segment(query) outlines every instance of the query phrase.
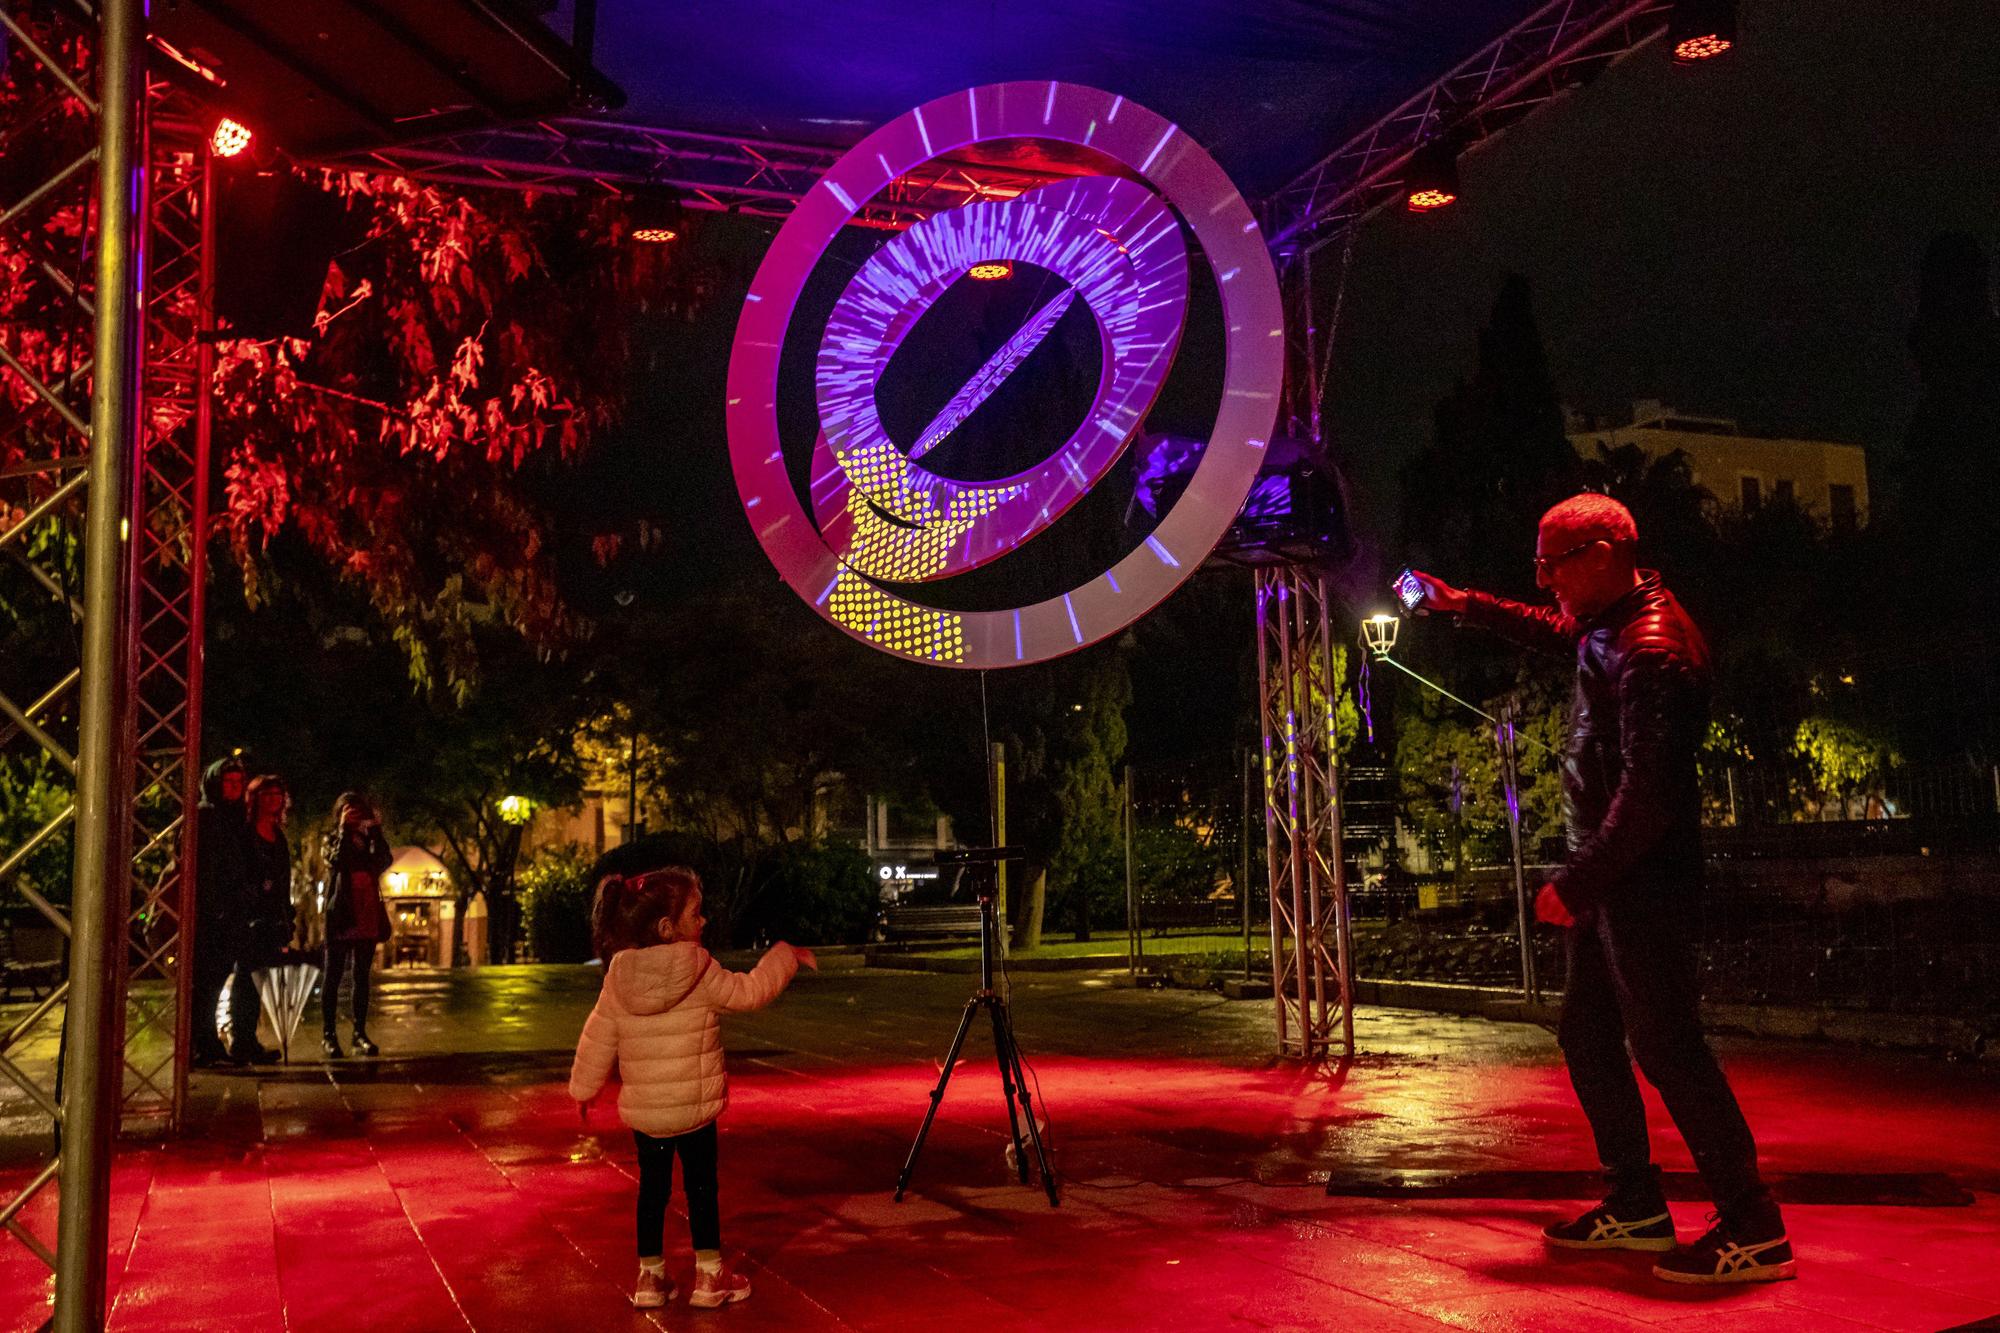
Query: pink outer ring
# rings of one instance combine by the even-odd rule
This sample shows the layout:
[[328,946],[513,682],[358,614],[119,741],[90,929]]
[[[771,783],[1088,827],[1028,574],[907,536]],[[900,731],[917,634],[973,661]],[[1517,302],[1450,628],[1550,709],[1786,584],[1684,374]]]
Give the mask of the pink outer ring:
[[[1197,568],[1234,519],[1257,472],[1276,415],[1283,372],[1283,319],[1276,276],[1255,219],[1227,176],[1208,154],[1178,127],[1139,105],[1100,90],[1052,81],[986,85],[934,100],[881,127],[841,158],[805,196],[781,228],[752,282],[734,340],[727,384],[727,421],[732,471],[757,538],[786,584],[852,637],[909,659],[970,668],[1005,667],[1053,658],[1113,635],[1151,610]],[[867,583],[869,597],[939,621],[937,640],[963,646],[946,653],[893,650],[864,626],[836,621],[828,606],[843,583],[862,577],[844,568],[809,520],[786,472],[777,417],[778,366],[788,324],[807,278],[832,239],[865,201],[894,179],[924,162],[986,140],[1037,138],[1084,145],[1104,154],[1150,183],[1191,227],[1219,282],[1225,326],[1225,385],[1213,434],[1187,490],[1148,539],[1115,566],[1062,596],[1007,611],[941,611]]]

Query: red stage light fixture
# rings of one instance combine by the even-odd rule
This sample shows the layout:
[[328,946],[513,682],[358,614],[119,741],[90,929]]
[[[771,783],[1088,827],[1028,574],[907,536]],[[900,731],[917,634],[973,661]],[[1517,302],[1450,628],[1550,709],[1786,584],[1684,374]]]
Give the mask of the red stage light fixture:
[[1438,137],[1423,143],[1411,157],[1404,179],[1407,209],[1412,212],[1428,212],[1453,204],[1459,196],[1459,184],[1456,166],[1456,150],[1448,140]]
[[1676,64],[1693,64],[1719,56],[1734,48],[1737,36],[1737,5],[1734,0],[1677,0],[1669,23],[1668,38]]
[[254,137],[249,127],[231,117],[223,116],[216,121],[209,138],[209,146],[214,156],[222,158],[235,158],[246,150]]
[[679,200],[671,195],[648,191],[634,193],[631,197],[629,216],[630,222],[629,238],[636,243],[661,244],[673,241],[680,236],[683,225],[683,210]]
[[968,277],[980,280],[1000,280],[1010,278],[1013,273],[1013,265],[1011,260],[997,260],[974,264],[968,271]]

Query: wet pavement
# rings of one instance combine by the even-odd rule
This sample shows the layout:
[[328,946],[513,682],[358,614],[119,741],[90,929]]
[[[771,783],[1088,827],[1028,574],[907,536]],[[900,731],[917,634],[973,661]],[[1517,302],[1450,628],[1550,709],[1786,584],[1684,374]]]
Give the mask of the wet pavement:
[[[1797,1282],[1723,1291],[1669,1287],[1650,1277],[1647,1256],[1548,1255],[1536,1231],[1594,1164],[1551,1037],[1539,1028],[1392,1010],[1364,1010],[1355,1029],[1362,1056],[1340,1069],[1308,1070],[1270,1059],[1269,1005],[1185,992],[1130,991],[1090,973],[1021,976],[1014,989],[1015,1026],[1046,1101],[1063,1200],[1058,1210],[1007,1172],[1005,1115],[985,1033],[976,1034],[902,1204],[889,1195],[968,990],[966,977],[842,969],[803,978],[773,1009],[727,1022],[734,1102],[721,1123],[724,1247],[756,1284],[753,1300],[721,1311],[631,1311],[633,1166],[630,1138],[603,1118],[585,1130],[564,1091],[569,1054],[598,977],[584,968],[498,968],[472,974],[392,973],[378,989],[380,1059],[197,1077],[195,1137],[123,1151],[114,1181],[113,1329],[931,1329],[1940,1329],[2000,1315],[2000,1068],[1838,1048],[1732,1041],[1721,1046],[1773,1174],[1798,1202],[1788,1212],[1803,1274]],[[31,1329],[47,1312],[39,1262],[0,1237],[0,1330]],[[1690,1164],[1652,1098],[1659,1160],[1673,1172]],[[667,1252],[684,1288],[691,1263],[677,1200]],[[0,1178],[20,1178],[19,1140],[0,1148]],[[1701,1227],[1704,1204],[1675,1203],[1684,1235]],[[25,1219],[45,1237],[54,1225],[45,1199]]]

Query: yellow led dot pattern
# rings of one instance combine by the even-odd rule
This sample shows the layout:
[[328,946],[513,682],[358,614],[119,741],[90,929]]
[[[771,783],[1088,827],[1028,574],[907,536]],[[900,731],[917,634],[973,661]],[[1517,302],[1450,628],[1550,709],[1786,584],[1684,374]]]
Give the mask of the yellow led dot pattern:
[[908,657],[943,663],[962,663],[965,657],[964,618],[958,613],[917,606],[880,589],[862,577],[842,567],[827,606],[832,621],[870,643]]
[[836,460],[852,482],[844,508],[853,528],[843,556],[846,564],[871,577],[892,582],[917,582],[941,572],[948,564],[952,545],[963,537],[978,519],[1027,489],[1023,486],[955,487],[947,490],[947,504],[939,506],[929,489],[911,485],[913,469],[910,459],[892,444],[885,441],[835,453]]

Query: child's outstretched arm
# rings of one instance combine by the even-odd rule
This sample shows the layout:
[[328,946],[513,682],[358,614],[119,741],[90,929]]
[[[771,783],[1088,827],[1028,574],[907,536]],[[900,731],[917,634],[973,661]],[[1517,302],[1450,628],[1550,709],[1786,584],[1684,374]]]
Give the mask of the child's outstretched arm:
[[766,1006],[782,992],[792,979],[802,962],[810,967],[817,965],[809,951],[780,942],[766,952],[755,968],[747,972],[732,972],[709,960],[701,982],[707,1001],[717,1010],[732,1011],[754,1010]]
[[568,1090],[572,1098],[586,1106],[595,1099],[605,1086],[616,1063],[618,1046],[617,1022],[606,1001],[611,989],[607,982],[583,1028],[573,1060]]

